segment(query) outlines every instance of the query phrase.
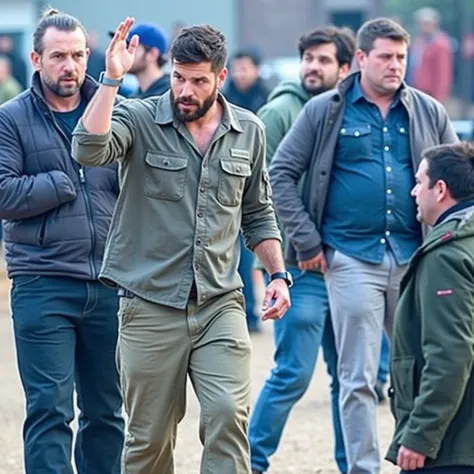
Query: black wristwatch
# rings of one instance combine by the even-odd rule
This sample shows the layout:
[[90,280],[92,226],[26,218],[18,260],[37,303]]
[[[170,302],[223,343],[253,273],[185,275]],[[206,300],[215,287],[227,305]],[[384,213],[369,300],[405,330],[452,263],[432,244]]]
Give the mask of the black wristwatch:
[[277,272],[270,275],[270,280],[273,281],[277,279],[283,279],[287,284],[290,289],[293,285],[293,279],[291,274],[287,271],[283,272]]

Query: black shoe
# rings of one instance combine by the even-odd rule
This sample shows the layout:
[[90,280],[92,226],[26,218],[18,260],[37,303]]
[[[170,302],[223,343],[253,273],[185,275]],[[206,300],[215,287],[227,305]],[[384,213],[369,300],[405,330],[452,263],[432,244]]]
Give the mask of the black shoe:
[[381,382],[377,381],[377,382],[374,388],[378,401],[379,404],[381,404],[385,402],[386,400],[386,396],[384,388],[384,384]]

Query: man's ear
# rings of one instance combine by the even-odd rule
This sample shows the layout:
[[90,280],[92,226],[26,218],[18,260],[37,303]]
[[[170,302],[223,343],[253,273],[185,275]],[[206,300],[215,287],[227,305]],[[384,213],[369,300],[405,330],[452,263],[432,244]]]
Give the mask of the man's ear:
[[157,63],[158,59],[160,55],[160,51],[158,48],[154,47],[147,52],[147,59],[151,60],[150,61],[150,62]]
[[346,78],[350,71],[351,67],[351,65],[349,64],[343,64],[339,69],[339,80],[342,80]]
[[360,49],[358,49],[355,56],[357,67],[358,65],[359,69],[364,69],[367,58],[367,56],[366,52]]
[[41,69],[41,58],[40,54],[35,51],[32,51],[30,54],[30,59],[33,67],[35,71],[40,71]]
[[217,75],[217,85],[218,89],[221,89],[223,86],[228,74],[228,72],[227,68],[224,67]]
[[441,202],[445,200],[447,198],[451,197],[450,194],[449,189],[445,181],[439,179],[435,185],[437,192],[437,202]]

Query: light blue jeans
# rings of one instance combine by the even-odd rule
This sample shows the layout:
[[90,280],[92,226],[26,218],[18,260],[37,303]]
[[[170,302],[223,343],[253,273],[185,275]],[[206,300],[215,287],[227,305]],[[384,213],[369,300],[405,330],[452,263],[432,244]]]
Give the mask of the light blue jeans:
[[329,306],[325,283],[321,275],[290,268],[294,281],[294,286],[290,289],[292,305],[283,318],[274,322],[274,333],[276,349],[274,357],[276,365],[265,383],[254,408],[249,425],[249,434],[252,468],[264,472],[269,468],[269,458],[277,449],[282,433],[291,410],[295,404],[305,393],[312,378],[320,346],[322,345],[328,372],[332,378],[331,389],[331,402],[335,443],[335,457],[341,473],[347,473],[347,466],[339,410],[339,385],[337,377],[337,356],[334,339],[334,335],[329,314]]

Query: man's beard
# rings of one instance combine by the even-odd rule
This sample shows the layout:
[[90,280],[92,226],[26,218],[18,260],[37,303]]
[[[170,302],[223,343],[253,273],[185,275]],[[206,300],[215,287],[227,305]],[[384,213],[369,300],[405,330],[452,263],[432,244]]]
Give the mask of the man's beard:
[[[83,79],[81,82],[77,76],[68,75],[64,75],[59,78],[57,82],[55,82],[48,76],[44,74],[42,77],[42,82],[51,92],[60,97],[71,97],[75,95],[79,90],[82,85]],[[67,79],[70,78],[74,78],[76,82],[70,84],[70,87],[65,87],[61,86],[61,80]]]
[[307,93],[311,96],[316,96],[320,94],[335,88],[338,82],[338,81],[337,77],[330,85],[323,81],[322,80],[319,86],[308,85],[305,80],[307,76],[306,77],[302,79],[302,83],[303,87]]
[[[173,110],[174,115],[179,121],[184,122],[190,122],[198,120],[206,115],[207,113],[214,104],[217,98],[217,85],[211,94],[200,104],[198,101],[188,97],[175,98],[172,90],[170,91]],[[189,105],[198,106],[196,110],[192,112],[184,112],[179,108],[179,104],[185,102]]]
[[131,68],[129,71],[130,74],[136,75],[141,73],[147,69],[147,65],[145,59],[145,53],[144,52],[142,56],[139,60],[136,56],[134,63],[133,63]]

